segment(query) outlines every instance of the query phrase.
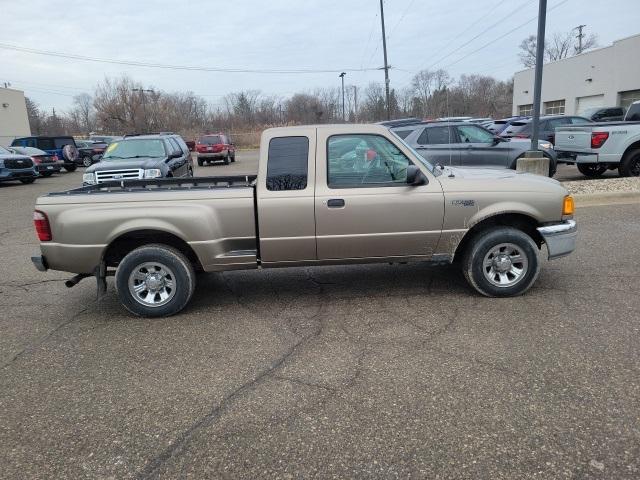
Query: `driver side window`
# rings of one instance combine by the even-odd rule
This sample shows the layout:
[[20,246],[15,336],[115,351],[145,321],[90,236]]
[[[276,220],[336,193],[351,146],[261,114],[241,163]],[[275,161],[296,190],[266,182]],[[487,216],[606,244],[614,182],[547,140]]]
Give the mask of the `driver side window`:
[[327,144],[327,155],[328,187],[333,188],[355,188],[406,185],[407,168],[411,163],[407,157],[389,140],[379,135],[362,134],[358,135],[336,135],[329,137]]

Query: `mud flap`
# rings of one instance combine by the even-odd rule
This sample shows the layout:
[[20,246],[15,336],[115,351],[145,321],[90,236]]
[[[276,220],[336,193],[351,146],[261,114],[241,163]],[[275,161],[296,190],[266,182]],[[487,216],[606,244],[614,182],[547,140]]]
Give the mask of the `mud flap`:
[[106,280],[107,272],[106,265],[103,261],[94,269],[94,274],[96,278],[97,286],[97,299],[99,299],[106,295],[107,289],[107,285]]

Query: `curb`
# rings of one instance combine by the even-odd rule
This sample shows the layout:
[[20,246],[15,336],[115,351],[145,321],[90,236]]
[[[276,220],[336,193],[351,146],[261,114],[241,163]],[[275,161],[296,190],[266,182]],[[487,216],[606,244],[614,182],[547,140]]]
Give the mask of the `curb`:
[[636,191],[634,192],[601,192],[589,194],[572,194],[576,205],[576,207],[585,207],[612,204],[635,203],[640,203],[640,191]]

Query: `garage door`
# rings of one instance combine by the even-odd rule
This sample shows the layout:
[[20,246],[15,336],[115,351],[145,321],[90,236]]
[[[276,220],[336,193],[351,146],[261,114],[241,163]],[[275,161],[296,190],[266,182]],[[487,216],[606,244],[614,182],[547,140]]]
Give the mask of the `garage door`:
[[604,107],[604,95],[594,95],[592,96],[578,97],[576,105],[576,115],[583,115],[584,111],[590,108]]

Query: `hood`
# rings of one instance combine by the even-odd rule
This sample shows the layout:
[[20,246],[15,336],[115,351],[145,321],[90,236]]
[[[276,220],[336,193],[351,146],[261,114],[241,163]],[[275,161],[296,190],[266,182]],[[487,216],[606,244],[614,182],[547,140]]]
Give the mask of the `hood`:
[[445,167],[437,178],[440,182],[445,192],[492,192],[535,192],[558,193],[566,192],[565,188],[558,181],[551,178],[504,168],[468,167]]
[[91,173],[97,171],[117,170],[126,169],[144,169],[161,168],[165,163],[166,158],[157,158],[145,157],[143,158],[137,158],[128,160],[122,159],[104,159],[97,163],[86,169],[84,173]]
[[0,161],[7,160],[31,160],[31,157],[26,155],[18,154],[0,154]]

